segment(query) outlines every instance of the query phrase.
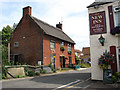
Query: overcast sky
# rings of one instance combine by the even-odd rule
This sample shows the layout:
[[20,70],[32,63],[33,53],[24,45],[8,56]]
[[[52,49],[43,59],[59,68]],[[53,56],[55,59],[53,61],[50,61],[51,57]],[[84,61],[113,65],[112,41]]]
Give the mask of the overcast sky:
[[88,14],[88,10],[89,9],[85,8],[96,0],[1,0],[0,3],[0,30],[7,25],[13,26],[13,23],[18,23],[22,17],[22,8],[27,6],[31,6],[32,8],[32,16],[36,17],[41,20],[46,22],[51,25],[56,26],[56,24],[62,21],[63,27],[63,31],[67,34],[75,41],[76,45],[75,44],[75,49],[82,49],[82,47],[88,47],[89,45],[89,25]]

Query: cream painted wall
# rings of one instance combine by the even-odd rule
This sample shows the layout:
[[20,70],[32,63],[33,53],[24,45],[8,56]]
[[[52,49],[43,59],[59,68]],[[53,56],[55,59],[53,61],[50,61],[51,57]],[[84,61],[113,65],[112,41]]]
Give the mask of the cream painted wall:
[[[104,46],[100,46],[102,45],[99,43],[98,37],[99,38],[101,34],[91,35],[90,36],[90,46],[91,60],[92,64],[91,62],[91,67],[92,71],[91,74],[91,78],[94,80],[103,80],[103,70],[99,68],[98,63],[98,58],[102,55],[105,50],[110,51],[110,46],[118,46],[118,42],[120,46],[120,36],[118,37],[115,36],[110,34],[109,18],[108,11],[108,6],[113,5],[114,8],[117,4],[115,3],[117,2],[109,4],[102,5],[97,9],[93,8],[95,7],[88,8],[88,13],[91,14],[89,13],[94,13],[98,12],[105,11],[106,17],[106,25],[107,33],[101,35],[105,38],[105,41]],[[119,37],[119,42],[118,40]]]

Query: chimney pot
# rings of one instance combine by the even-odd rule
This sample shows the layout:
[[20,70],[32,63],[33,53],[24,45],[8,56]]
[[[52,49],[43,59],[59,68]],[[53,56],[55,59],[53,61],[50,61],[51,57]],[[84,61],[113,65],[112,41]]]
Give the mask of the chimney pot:
[[29,6],[25,7],[23,9],[23,17],[27,15],[31,15],[31,7]]
[[56,24],[56,27],[62,30],[62,25],[59,21],[59,24]]

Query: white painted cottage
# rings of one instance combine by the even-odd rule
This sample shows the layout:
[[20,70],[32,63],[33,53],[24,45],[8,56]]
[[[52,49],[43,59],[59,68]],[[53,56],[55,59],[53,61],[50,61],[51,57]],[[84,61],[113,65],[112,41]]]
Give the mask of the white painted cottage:
[[[88,6],[89,22],[90,39],[90,45],[91,61],[91,65],[92,71],[91,76],[92,80],[103,80],[103,70],[99,68],[98,63],[98,59],[103,53],[106,50],[114,54],[115,62],[116,63],[112,64],[110,68],[112,69],[114,73],[116,72],[120,72],[120,1],[118,0],[113,0],[110,2],[95,2]],[[104,38],[105,38],[104,45],[101,45],[100,41],[99,43],[99,39],[102,34],[103,39]]]

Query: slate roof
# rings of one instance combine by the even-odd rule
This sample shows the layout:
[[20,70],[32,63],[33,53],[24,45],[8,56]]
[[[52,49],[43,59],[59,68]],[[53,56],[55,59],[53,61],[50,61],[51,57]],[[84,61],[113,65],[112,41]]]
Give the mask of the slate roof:
[[86,7],[88,8],[93,7],[97,5],[102,5],[110,3],[113,3],[111,2],[94,2],[88,6]]
[[42,21],[36,18],[37,17],[30,16],[38,25],[38,26],[42,28],[45,33],[45,34],[55,37],[64,41],[66,41],[70,43],[75,44],[75,42],[66,34],[60,29],[48,24],[48,23]]

